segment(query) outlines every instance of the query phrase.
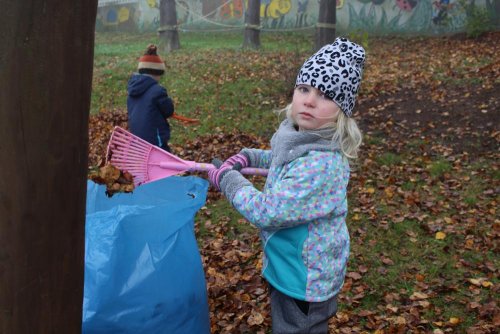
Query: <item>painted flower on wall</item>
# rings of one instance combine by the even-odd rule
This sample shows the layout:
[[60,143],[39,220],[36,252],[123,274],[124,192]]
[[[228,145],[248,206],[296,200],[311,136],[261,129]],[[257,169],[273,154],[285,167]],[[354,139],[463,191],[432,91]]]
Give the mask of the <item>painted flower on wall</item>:
[[418,2],[418,0],[396,0],[396,4],[400,9],[404,11],[411,12],[416,6]]
[[146,1],[149,7],[152,8],[159,8],[159,5],[156,0],[148,0]]

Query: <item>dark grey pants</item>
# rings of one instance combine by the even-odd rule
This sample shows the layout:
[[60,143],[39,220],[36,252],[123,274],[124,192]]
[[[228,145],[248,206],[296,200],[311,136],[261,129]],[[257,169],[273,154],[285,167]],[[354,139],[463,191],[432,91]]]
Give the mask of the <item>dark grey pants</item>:
[[328,321],[337,312],[337,300],[336,296],[324,302],[306,302],[297,300],[280,292],[271,286],[270,287],[272,327],[272,334],[328,334]]

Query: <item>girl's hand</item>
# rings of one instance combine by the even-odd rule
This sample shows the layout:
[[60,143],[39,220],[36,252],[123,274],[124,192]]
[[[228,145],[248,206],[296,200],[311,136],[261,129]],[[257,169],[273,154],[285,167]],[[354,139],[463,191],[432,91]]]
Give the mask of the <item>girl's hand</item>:
[[227,172],[231,170],[241,170],[241,164],[238,162],[235,163],[233,167],[228,164],[223,164],[221,160],[217,159],[213,159],[212,163],[216,168],[217,169],[212,169],[208,171],[208,177],[210,182],[216,189],[220,191],[220,183]]
[[241,168],[239,169],[249,167],[250,163],[249,164],[250,160],[249,157],[243,152],[241,152],[237,154],[232,156],[226,160],[224,162],[222,166],[228,166],[232,167],[236,165],[234,164],[239,164]]
[[220,191],[222,191],[227,198],[230,202],[233,200],[234,196],[238,190],[242,187],[247,186],[253,186],[240,172],[242,167],[240,163],[236,162],[233,167],[226,165],[225,167],[219,159],[215,159],[211,162],[218,168],[207,171],[208,173],[209,179],[212,185]]

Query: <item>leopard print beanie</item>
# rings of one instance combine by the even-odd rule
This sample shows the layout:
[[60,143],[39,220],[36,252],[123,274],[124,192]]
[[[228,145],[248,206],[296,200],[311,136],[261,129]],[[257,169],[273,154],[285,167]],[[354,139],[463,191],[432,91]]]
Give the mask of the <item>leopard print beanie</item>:
[[336,102],[347,117],[351,117],[353,112],[356,96],[359,91],[365,59],[365,50],[359,45],[350,41],[346,38],[337,38],[333,44],[329,44],[324,46],[307,60],[302,66],[297,76],[296,85],[304,84],[312,86],[323,92],[326,96]]

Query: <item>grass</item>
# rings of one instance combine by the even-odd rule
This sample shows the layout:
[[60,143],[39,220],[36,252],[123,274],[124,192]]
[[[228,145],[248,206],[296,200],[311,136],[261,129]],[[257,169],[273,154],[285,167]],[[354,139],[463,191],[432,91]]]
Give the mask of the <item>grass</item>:
[[428,168],[431,176],[435,178],[439,178],[440,177],[445,173],[449,172],[453,169],[451,165],[448,161],[444,160],[436,160],[430,164]]
[[380,135],[365,135],[363,139],[364,139],[364,144],[369,145],[377,146],[383,144],[384,142],[384,138]]
[[464,190],[463,195],[464,201],[467,205],[472,206],[476,205],[479,201],[479,196],[482,192],[484,190],[484,186],[482,180],[476,177],[474,177],[469,179],[467,183],[468,183],[469,186]]
[[[370,224],[364,224],[366,238],[352,242],[352,253],[363,255],[355,260],[350,262],[349,271],[357,271],[360,265],[367,266],[370,270],[363,276],[363,280],[370,289],[365,298],[361,299],[359,308],[369,310],[377,308],[380,301],[387,295],[391,293],[398,295],[410,295],[414,292],[420,290],[422,284],[434,286],[434,290],[444,290],[435,296],[430,296],[429,300],[434,306],[422,315],[430,319],[437,318],[431,313],[438,311],[442,318],[458,317],[468,322],[473,322],[468,311],[464,310],[463,305],[469,297],[469,291],[463,288],[463,277],[467,276],[466,270],[459,266],[459,257],[449,255],[460,253],[454,246],[458,243],[451,237],[441,240],[437,240],[423,230],[418,221],[410,220],[405,220],[400,223],[395,223],[386,228]],[[475,252],[467,251],[462,257],[475,263],[481,263],[485,258]],[[402,296],[400,300],[396,300],[391,303],[397,307],[409,301]],[[495,252],[491,251],[483,255],[491,261],[495,261]],[[482,291],[479,298],[488,299],[488,291]],[[391,260],[390,264],[382,263],[382,256]],[[422,277],[421,282],[417,281],[417,274]],[[371,250],[366,251],[367,244]],[[411,239],[408,232],[411,232]]]
[[[463,306],[474,300],[481,304],[496,298],[496,293],[486,288],[471,290],[468,278],[488,278],[487,274],[478,270],[486,262],[498,265],[499,261],[495,248],[478,251],[477,244],[467,246],[466,239],[470,237],[488,239],[491,234],[491,225],[479,222],[469,225],[450,221],[449,216],[459,220],[461,213],[452,205],[448,205],[450,198],[443,194],[443,185],[439,179],[453,177],[454,192],[459,199],[459,203],[469,210],[490,204],[483,191],[492,188],[487,179],[498,179],[498,170],[487,168],[486,160],[479,160],[469,164],[463,169],[458,169],[448,160],[441,158],[429,160],[424,164],[407,151],[400,154],[388,152],[382,154],[375,159],[383,176],[371,198],[372,202],[377,204],[370,211],[376,213],[376,218],[363,214],[351,214],[348,221],[350,231],[356,231],[351,240],[351,257],[348,272],[359,272],[360,267],[369,268],[361,277],[366,290],[355,308],[340,304],[340,309],[345,312],[360,310],[379,310],[387,317],[399,314],[382,308],[381,303],[388,295],[397,297],[389,303],[398,310],[416,301],[408,299],[414,292],[425,291],[424,287],[429,287],[435,294],[429,294],[425,300],[430,303],[428,307],[420,307],[421,318],[428,320],[430,329],[443,328],[438,319],[445,323],[455,317],[461,322],[453,329],[459,334],[476,323],[475,313]],[[405,215],[403,204],[389,205],[385,204],[385,176],[389,174],[397,178],[397,169],[408,164],[420,168],[421,174],[407,175],[400,179],[400,189],[403,194],[421,193],[423,202],[432,201],[438,206],[431,207],[431,216],[421,221],[406,218],[400,222],[394,222],[394,214]],[[440,222],[438,230],[450,229],[444,240],[436,240],[435,231],[428,231],[434,221]],[[351,208],[360,207],[357,191],[353,191],[349,199]],[[359,294],[359,290],[344,292],[349,299]],[[365,187],[371,187],[370,180],[365,180]],[[398,196],[402,194],[398,192],[392,200],[398,202]],[[498,283],[498,279],[490,277],[494,285]],[[371,137],[370,144],[376,143],[376,137]]]
[[207,237],[210,238],[216,238],[217,236],[213,229],[207,228],[207,220],[211,224],[217,224],[221,222],[227,224],[228,230],[226,236],[232,239],[236,239],[244,237],[249,233],[254,233],[256,229],[246,222],[241,222],[242,216],[236,211],[232,207],[227,200],[220,200],[206,207],[197,217],[195,221],[199,229],[198,235],[199,241]]
[[399,164],[401,161],[401,157],[398,155],[391,152],[388,152],[381,155],[381,156],[377,158],[377,162],[382,165],[389,166],[391,166]]

